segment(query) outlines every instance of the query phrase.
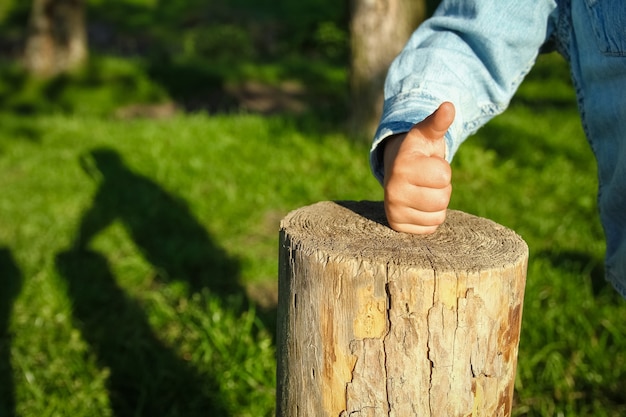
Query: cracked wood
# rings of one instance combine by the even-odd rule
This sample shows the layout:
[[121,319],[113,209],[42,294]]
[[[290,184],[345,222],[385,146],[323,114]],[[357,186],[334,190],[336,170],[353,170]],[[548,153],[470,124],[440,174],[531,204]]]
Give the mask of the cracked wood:
[[414,416],[510,416],[516,368],[528,252],[526,244],[514,232],[488,220],[450,210],[446,221],[434,235],[416,236],[395,232],[386,225],[382,202],[322,202],[296,210],[283,219],[280,232],[279,277],[277,417],[313,416],[352,417],[379,416],[407,417]]

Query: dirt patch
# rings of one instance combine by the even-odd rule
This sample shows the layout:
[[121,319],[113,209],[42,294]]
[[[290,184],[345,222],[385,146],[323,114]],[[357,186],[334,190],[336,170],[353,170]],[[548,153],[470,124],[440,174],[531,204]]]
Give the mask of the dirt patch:
[[238,84],[228,85],[222,90],[214,92],[203,97],[188,98],[178,102],[152,103],[143,104],[139,103],[130,104],[116,109],[114,113],[115,118],[124,120],[141,118],[150,119],[164,119],[169,118],[180,112],[188,112],[205,111],[212,113],[225,111],[240,110],[252,113],[258,113],[266,115],[286,113],[291,114],[301,114],[307,110],[309,106],[306,88],[297,81],[286,81],[276,85],[266,84],[254,81],[248,81]]
[[253,81],[248,81],[243,83],[226,87],[226,92],[234,97],[239,104],[240,108],[252,112],[265,114],[284,113],[292,113],[299,114],[307,110],[306,95],[306,90],[304,86],[298,82],[294,81],[285,81],[277,85],[271,85]]
[[140,104],[133,104],[121,107],[115,110],[114,115],[115,118],[124,120],[140,118],[155,119],[163,119],[173,117],[179,110],[174,102],[166,102],[164,103]]

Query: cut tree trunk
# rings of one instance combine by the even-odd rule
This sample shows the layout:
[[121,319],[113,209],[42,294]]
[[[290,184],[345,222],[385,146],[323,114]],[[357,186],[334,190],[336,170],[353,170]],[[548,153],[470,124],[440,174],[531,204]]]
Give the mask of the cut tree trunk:
[[386,225],[382,203],[362,202],[323,202],[291,212],[281,223],[279,277],[277,417],[327,416],[331,417],[363,416],[427,417],[510,416],[517,360],[528,250],[523,240],[513,232],[491,221],[456,211],[449,211],[446,222],[431,236],[418,236],[395,232]]

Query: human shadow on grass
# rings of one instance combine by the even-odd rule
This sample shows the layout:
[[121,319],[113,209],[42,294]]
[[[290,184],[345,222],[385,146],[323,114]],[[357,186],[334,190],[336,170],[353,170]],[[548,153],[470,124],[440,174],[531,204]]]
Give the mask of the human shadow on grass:
[[193,417],[206,415],[227,416],[227,411],[217,396],[217,382],[211,375],[202,375],[161,341],[152,329],[140,304],[126,293],[118,284],[104,256],[96,252],[84,250],[79,253],[70,251],[59,254],[56,260],[58,269],[67,281],[69,295],[73,302],[73,314],[78,327],[97,359],[99,365],[110,370],[107,389],[114,417],[146,416]]
[[10,350],[12,338],[9,328],[10,317],[15,298],[18,296],[22,285],[22,277],[9,249],[0,247],[0,275],[1,279],[0,288],[0,416],[11,417],[15,415],[15,397],[13,375],[10,358]]
[[150,179],[130,170],[116,151],[108,148],[93,149],[88,157],[82,157],[81,163],[85,171],[100,183],[91,206],[84,213],[77,232],[74,247],[78,249],[85,248],[94,237],[116,220],[122,223],[142,255],[154,268],[158,275],[157,279],[165,282],[173,280],[184,281],[192,292],[207,288],[221,295],[244,293],[238,282],[239,274],[239,263],[215,244],[203,225],[198,221],[183,200],[174,196]]
[[172,196],[151,180],[128,169],[118,154],[110,149],[96,149],[83,161],[85,169],[100,182],[91,207],[86,210],[79,225],[73,246],[56,257],[57,269],[67,282],[68,292],[73,304],[73,314],[77,324],[101,366],[109,369],[108,387],[111,404],[115,416],[227,416],[227,408],[217,395],[218,380],[215,375],[202,374],[162,342],[151,328],[144,310],[138,301],[125,292],[117,281],[105,256],[87,247],[94,237],[115,220],[120,221],[143,256],[157,272],[156,283],[176,281],[186,283],[190,293],[204,289],[225,297],[244,294],[238,283],[239,263],[214,243],[204,228],[194,217],[184,202]]

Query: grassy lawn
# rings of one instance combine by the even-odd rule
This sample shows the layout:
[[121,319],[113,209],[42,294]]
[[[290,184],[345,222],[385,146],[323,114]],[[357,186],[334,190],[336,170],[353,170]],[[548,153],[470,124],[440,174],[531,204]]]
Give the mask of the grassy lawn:
[[[273,416],[275,376],[274,324],[278,222],[288,211],[323,199],[381,200],[382,194],[367,165],[368,145],[349,140],[341,131],[311,116],[262,116],[250,114],[180,114],[161,120],[118,120],[87,112],[43,115],[0,114],[0,277],[0,416]],[[626,410],[626,305],[602,279],[603,234],[595,210],[596,175],[594,161],[583,135],[566,69],[560,59],[545,56],[519,91],[510,110],[466,142],[453,163],[455,189],[451,207],[492,219],[521,233],[531,248],[514,409],[515,416],[625,416]]]
[[278,221],[292,208],[326,198],[378,198],[379,190],[368,172],[366,146],[354,146],[338,134],[303,133],[292,121],[248,115],[214,116],[196,115],[161,121],[112,122],[106,119],[60,116],[25,118],[3,117],[0,162],[1,215],[0,240],[4,255],[2,276],[8,277],[14,291],[4,297],[3,330],[11,329],[2,344],[2,375],[14,370],[12,383],[2,384],[3,396],[12,385],[18,415],[166,415],[179,416],[212,415],[269,416],[273,407],[274,372],[273,315],[276,274]]

